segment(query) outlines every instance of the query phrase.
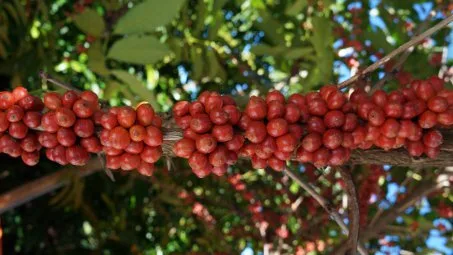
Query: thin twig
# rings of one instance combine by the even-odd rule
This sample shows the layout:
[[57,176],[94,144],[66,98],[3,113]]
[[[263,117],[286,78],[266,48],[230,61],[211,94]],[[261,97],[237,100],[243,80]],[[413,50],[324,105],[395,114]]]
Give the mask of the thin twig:
[[[394,74],[401,70],[402,67],[405,62],[409,56],[414,50],[414,47],[410,47],[410,48],[406,50],[398,60],[394,66],[391,72],[387,72],[384,77],[377,82],[371,89],[370,93],[372,93],[377,90],[382,88],[385,83],[394,76]],[[418,35],[424,30],[425,30],[431,21],[431,19],[435,16],[436,12],[437,11],[432,11],[423,22],[423,23],[419,25],[419,26],[415,32],[414,35]]]
[[55,85],[65,89],[68,90],[73,90],[79,93],[83,92],[81,90],[74,87],[70,85],[64,83],[54,78],[47,73],[43,71],[41,71],[40,70],[39,75],[43,80],[48,81]]
[[359,232],[359,219],[360,217],[359,212],[359,208],[356,190],[351,174],[348,170],[342,167],[338,167],[337,169],[340,173],[343,180],[346,186],[346,190],[348,202],[349,220],[349,234],[348,236],[349,250],[348,254],[352,255],[356,254]]
[[419,35],[415,36],[409,41],[399,47],[391,52],[387,55],[368,67],[358,74],[339,84],[339,88],[343,88],[357,81],[359,77],[367,74],[372,72],[392,59],[399,54],[404,52],[411,47],[417,44],[429,36],[446,26],[453,21],[453,15],[448,16],[448,17]]
[[[312,188],[310,184],[307,183],[290,170],[286,169],[285,168],[284,173],[286,174],[301,187],[319,203],[327,212],[330,216],[340,227],[348,236],[349,232],[348,228],[339,214],[325,198],[320,195]],[[366,250],[363,245],[359,244],[358,245],[358,249],[360,254],[364,255],[368,254]]]

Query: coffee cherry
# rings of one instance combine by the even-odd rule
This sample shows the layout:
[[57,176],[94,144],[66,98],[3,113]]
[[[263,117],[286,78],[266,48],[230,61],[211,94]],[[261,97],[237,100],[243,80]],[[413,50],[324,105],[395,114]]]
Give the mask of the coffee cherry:
[[221,108],[216,107],[211,110],[209,114],[210,118],[210,119],[214,124],[218,125],[222,125],[228,122],[229,120],[229,116],[227,112],[226,112]]
[[374,103],[367,101],[363,101],[358,105],[358,109],[357,114],[358,112],[359,117],[365,120],[369,119],[368,118],[369,113],[372,109],[376,109],[377,107]]
[[405,101],[409,101],[414,100],[417,98],[415,92],[413,88],[403,88],[401,91],[402,94]]
[[112,147],[108,147],[104,146],[103,149],[102,149],[105,154],[110,156],[114,156],[121,155],[124,151],[121,149],[117,149]]
[[435,96],[435,91],[434,89],[429,82],[422,81],[419,85],[415,90],[417,97],[425,101],[427,101],[434,96]]
[[57,124],[61,127],[65,127],[68,128],[75,124],[76,118],[76,117],[73,111],[67,108],[58,108],[55,112],[55,116]]
[[423,134],[422,130],[419,126],[414,124],[413,127],[412,134],[411,134],[406,138],[411,141],[416,141],[421,139],[422,138],[422,134]]
[[108,156],[107,154],[106,159],[106,167],[110,169],[115,170],[119,169],[121,166],[121,160],[122,162],[121,156]]
[[450,126],[453,125],[453,109],[450,109],[446,111],[438,114],[437,117],[437,122],[442,125],[446,126]]
[[268,111],[266,102],[261,98],[259,97],[254,96],[250,97],[249,101],[245,109],[245,114],[246,114],[253,120],[261,120],[265,118],[267,114]]
[[423,114],[419,116],[418,123],[421,128],[425,129],[429,129],[433,127],[437,124],[437,114],[429,110],[428,110],[423,113]]
[[423,136],[423,143],[426,147],[435,148],[440,146],[443,142],[443,137],[440,131],[438,130],[430,130],[425,134]]
[[140,142],[131,141],[131,142],[128,146],[124,151],[131,154],[139,154],[143,151],[144,145],[145,147],[144,143],[140,141]]
[[343,93],[339,92],[341,91],[338,91],[331,93],[328,97],[326,101],[327,103],[327,107],[331,110],[336,110],[341,109],[346,102],[346,98]]
[[349,155],[348,150],[342,147],[338,147],[338,148],[331,151],[331,156],[329,160],[328,164],[332,166],[340,166],[344,164],[349,160]]
[[185,115],[187,116],[179,117],[175,117],[175,121],[178,126],[184,130],[189,128],[190,127],[190,123],[192,119],[192,116],[190,115]]
[[196,149],[194,140],[187,138],[182,138],[182,139],[175,143],[173,147],[173,151],[175,155],[179,157],[188,159]]
[[390,138],[384,135],[382,135],[375,141],[375,145],[387,151],[394,148],[396,141],[396,137]]
[[23,151],[28,152],[32,152],[38,150],[41,146],[36,135],[32,133],[29,133],[25,138],[21,140],[20,145]]
[[120,107],[117,116],[118,123],[125,128],[129,128],[133,125],[134,125],[136,118],[137,118],[136,113],[133,108],[132,108],[128,106],[123,106],[125,107]]
[[65,92],[61,98],[62,103],[65,108],[67,108],[72,109],[74,104],[79,98],[79,97],[75,91],[70,90],[70,91]]
[[328,110],[327,105],[325,101],[321,99],[313,99],[308,105],[308,109],[310,114],[318,116],[324,116],[327,112]]
[[190,157],[188,161],[190,166],[193,170],[198,169],[204,169],[207,167],[208,163],[208,159],[206,155],[200,152],[196,151],[190,156]]
[[322,145],[322,138],[320,134],[318,133],[310,133],[304,137],[302,141],[302,146],[301,146],[305,151],[309,152],[313,152],[319,149]]
[[267,134],[266,126],[265,126],[263,122],[259,121],[252,121],[249,125],[245,133],[245,137],[250,141],[253,143],[258,143],[262,142],[265,138]]
[[196,101],[190,104],[189,109],[190,115],[194,116],[198,114],[205,114],[205,108],[203,104],[200,102]]
[[324,116],[324,123],[327,128],[338,128],[342,127],[345,122],[345,116],[343,112],[337,110],[333,110],[333,111],[326,112],[328,113]]
[[198,114],[194,116],[193,116],[191,121],[190,124],[190,128],[197,133],[203,133],[207,132],[211,129],[212,125],[212,123],[208,115],[206,114]]
[[344,124],[343,125],[342,130],[345,131],[351,132],[357,127],[358,123],[358,118],[356,114],[351,113],[347,113],[345,116]]
[[289,134],[285,134],[285,135],[278,137],[276,140],[277,147],[279,151],[288,152],[292,152],[296,148],[297,142],[296,138],[293,135]]
[[368,141],[373,141],[377,140],[380,135],[380,128],[375,126],[373,126],[369,124],[368,123],[365,127],[366,131],[366,135],[365,140]]
[[330,150],[324,147],[321,147],[321,148],[314,152],[313,153],[313,163],[317,168],[322,167],[327,165],[331,156],[331,154]]
[[22,120],[24,116],[24,111],[21,107],[17,105],[14,105],[9,108],[8,108],[6,112],[7,120],[10,122],[17,122]]
[[353,133],[346,132],[344,133],[343,134],[343,140],[341,146],[345,148],[353,149],[355,148],[354,137],[352,134]]
[[85,138],[92,136],[94,133],[95,129],[93,121],[90,119],[77,119],[77,120],[74,125],[73,129],[75,133],[78,137]]
[[2,152],[9,155],[10,156],[16,158],[20,156],[21,156],[22,150],[20,144],[14,139],[11,136],[7,135],[3,135],[1,139],[0,140],[0,148],[2,148]]
[[358,88],[354,90],[350,97],[350,101],[353,103],[359,103],[363,101],[367,101],[368,99],[368,95],[362,88]]
[[326,128],[325,127],[323,119],[319,118],[321,117],[314,116],[309,119],[307,123],[307,128],[308,132],[311,132],[324,133]]
[[215,167],[219,167],[225,165],[227,161],[227,156],[228,152],[225,146],[218,146],[216,149],[209,154],[209,163]]
[[404,119],[411,119],[417,116],[417,110],[415,105],[413,101],[412,101],[405,103],[403,106],[403,113],[401,117]]
[[18,101],[19,106],[23,108],[26,111],[40,111],[44,108],[44,104],[43,103],[40,99],[36,97],[31,95],[28,95]]
[[185,138],[189,138],[193,140],[196,140],[200,135],[196,133],[192,130],[191,129],[187,129],[183,131],[183,137]]
[[155,168],[153,164],[150,164],[142,160],[137,170],[141,175],[148,176],[152,176],[154,172]]
[[14,97],[12,93],[6,91],[2,91],[1,93],[0,91],[0,108],[1,110],[5,110],[11,107],[15,102]]
[[136,169],[140,166],[141,162],[141,159],[139,155],[127,153],[125,153],[121,155],[121,169],[126,171],[130,171]]
[[275,151],[273,154],[274,157],[281,160],[286,161],[286,160],[290,160],[291,158],[292,153],[290,152]]
[[424,147],[422,142],[420,141],[407,141],[406,143],[406,147],[409,154],[410,155],[413,157],[419,157],[423,154],[424,150]]
[[342,144],[343,138],[343,134],[340,130],[336,129],[328,129],[323,135],[323,143],[325,147],[332,150],[337,148]]
[[38,135],[38,140],[41,145],[46,148],[53,148],[57,146],[58,144],[58,142],[57,137],[55,133],[44,132],[40,132]]
[[15,102],[17,102],[24,98],[24,97],[28,96],[28,90],[25,88],[21,86],[17,86],[19,87],[14,88],[12,92],[13,96]]
[[320,94],[322,99],[326,101],[327,101],[328,97],[333,93],[337,92],[338,90],[338,88],[334,85],[325,85],[320,88],[319,93]]
[[206,113],[208,113],[209,114],[211,110],[218,107],[221,108],[223,107],[223,100],[221,95],[220,95],[216,92],[211,92],[211,94],[206,100],[204,104]]
[[246,130],[252,121],[247,115],[242,115],[238,123],[238,125],[242,130]]
[[386,116],[392,118],[399,118],[402,116],[403,112],[403,108],[402,104],[395,102],[390,102],[383,107]]
[[58,93],[54,92],[49,92],[45,93],[43,100],[46,107],[51,110],[55,110],[61,107],[62,107],[62,101],[61,97]]
[[139,125],[133,125],[129,130],[129,134],[132,141],[139,142],[144,140],[147,134],[146,130],[143,126]]
[[268,105],[267,119],[270,120],[278,118],[282,118],[285,116],[285,112],[286,110],[285,106],[282,102],[278,101],[271,101]]
[[41,126],[43,130],[49,132],[54,133],[58,131],[59,127],[59,126],[56,119],[56,113],[54,112],[46,112],[42,117],[41,122]]
[[72,146],[66,149],[66,158],[69,164],[77,166],[82,166],[86,164],[89,159],[89,155],[87,151],[82,147],[78,145],[74,145],[76,146]]
[[213,167],[211,170],[211,172],[217,176],[224,176],[226,173],[228,169],[227,165],[226,164],[224,165],[216,167]]
[[96,136],[90,136],[92,137],[82,138],[80,142],[80,143],[82,147],[86,149],[89,153],[97,153],[101,152],[102,148],[102,146],[99,140]]
[[269,92],[268,93],[266,97],[266,103],[268,104],[272,101],[278,101],[282,103],[285,103],[285,99],[283,95],[280,91],[274,90],[273,90]]
[[126,148],[129,144],[131,140],[130,139],[129,132],[124,128],[119,126],[114,128],[109,132],[109,140],[112,147],[116,149],[120,149],[122,150]]
[[267,159],[271,157],[273,153],[266,150],[264,150],[264,149],[261,145],[260,143],[259,145],[255,147],[255,155],[263,159]]
[[94,113],[95,108],[94,104],[90,102],[83,99],[77,99],[79,100],[75,101],[72,109],[77,117],[82,118],[87,118],[91,117]]
[[21,154],[21,158],[24,163],[29,166],[33,166],[39,163],[39,159],[40,155],[38,151],[29,152],[23,151]]
[[96,105],[100,102],[98,102],[98,97],[93,91],[87,90],[80,93],[80,98],[92,103],[95,105]]
[[446,111],[448,107],[448,101],[444,98],[439,96],[435,96],[431,98],[430,98],[427,103],[427,107],[432,111],[438,113],[440,113]]
[[304,127],[302,125],[296,124],[290,124],[288,127],[288,132],[294,136],[297,140],[300,140],[302,137],[304,133]]
[[212,130],[212,134],[217,141],[220,142],[225,142],[230,141],[233,137],[234,132],[232,126],[228,124],[224,125],[215,125]]
[[229,118],[229,120],[230,124],[235,125],[238,123],[241,118],[241,113],[237,108],[235,105],[225,105],[223,108],[224,111],[228,114]]
[[286,165],[285,161],[277,159],[276,157],[271,157],[267,160],[267,164],[274,170],[277,171],[283,171],[285,169]]
[[[31,111],[27,111],[29,112],[25,112],[23,119],[22,119],[25,125],[26,125],[30,128],[36,128],[40,126],[41,122],[41,113],[39,112]],[[2,132],[1,129],[1,124],[0,125],[0,132]],[[0,119],[0,124],[1,122],[1,120]],[[0,118],[1,119],[1,117]]]
[[288,99],[288,103],[291,103],[296,105],[300,108],[302,108],[306,107],[306,102],[304,96],[302,94],[294,93],[296,94],[292,94]]
[[388,100],[387,98],[387,94],[382,90],[378,90],[374,92],[371,98],[373,103],[382,108],[386,105]]
[[146,128],[146,132],[147,134],[144,139],[144,143],[150,146],[157,147],[157,146],[161,146],[163,142],[163,136],[161,131],[156,127],[152,126],[149,126]]
[[297,161],[305,163],[309,162],[313,162],[313,153],[305,150],[303,147],[299,147],[297,151],[296,156]]
[[155,115],[153,119],[152,118],[152,122],[151,125],[158,128],[161,128],[163,123],[162,120],[162,118],[160,116],[156,115]]
[[66,153],[67,149],[62,145],[58,145],[58,146],[52,149],[52,158],[54,162],[56,162],[61,165],[66,165],[69,163],[67,159]]
[[5,132],[8,128],[10,124],[10,123],[7,119],[7,117],[6,113],[0,111],[0,132]]
[[358,126],[352,133],[353,138],[354,142],[355,145],[359,145],[363,142],[365,141],[367,135],[367,131],[364,127],[360,126]]
[[262,159],[258,157],[255,155],[254,154],[251,158],[252,168],[257,169],[261,169],[266,167],[267,165],[267,161],[266,159]]
[[103,128],[110,130],[117,126],[118,126],[118,122],[117,117],[116,115],[110,112],[106,112],[108,113],[104,113],[101,118],[101,124]]
[[316,99],[322,99],[322,98],[319,92],[308,92],[305,96],[306,103],[307,105],[311,104],[312,101]]
[[[190,113],[189,112],[190,102],[186,101],[178,101],[173,107],[173,115],[177,117],[181,117],[186,115]],[[137,107],[137,111],[138,113],[138,109]]]
[[385,115],[381,108],[374,108],[369,111],[368,118],[369,123],[374,126],[379,126],[383,124],[385,120]]
[[399,122],[394,119],[386,119],[385,121],[380,128],[381,134],[385,135],[386,137],[391,138],[397,137],[397,136],[399,132],[400,126]]
[[234,134],[232,139],[226,142],[225,144],[228,150],[235,151],[239,151],[242,146],[243,146],[245,139],[243,135],[235,134]]
[[276,118],[278,119],[273,119],[269,121],[266,128],[267,128],[267,133],[272,136],[274,137],[278,137],[283,135],[287,133],[288,131],[288,124],[286,120],[282,118]]
[[264,140],[264,141],[257,145],[255,151],[261,150],[262,151],[265,153],[270,154],[274,153],[278,148],[277,149],[276,139],[270,136],[267,136]]
[[66,128],[60,128],[57,133],[57,141],[62,145],[66,147],[69,147],[75,144],[77,138],[76,135],[72,129]]
[[162,155],[162,151],[161,147],[155,147],[145,146],[143,149],[143,150],[140,155],[141,159],[146,162],[151,164],[157,162],[160,158]]
[[236,164],[236,163],[238,159],[238,153],[234,151],[228,151],[227,158],[227,165],[232,165]]
[[424,148],[424,152],[426,155],[427,156],[432,159],[436,159],[438,156],[440,152],[440,147],[437,147],[433,148],[425,146]]
[[8,129],[9,134],[14,138],[18,139],[22,139],[26,136],[28,131],[28,127],[21,121],[19,122],[15,122],[11,123]]
[[217,145],[217,141],[216,140],[212,135],[208,134],[203,134],[205,135],[201,135],[196,141],[196,146],[197,150],[201,152],[206,154],[211,153],[215,149]]

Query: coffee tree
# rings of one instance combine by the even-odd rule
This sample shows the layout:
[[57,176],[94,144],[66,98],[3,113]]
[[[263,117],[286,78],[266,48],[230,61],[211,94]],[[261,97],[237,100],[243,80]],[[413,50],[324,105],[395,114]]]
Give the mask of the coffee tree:
[[453,213],[451,193],[453,94],[447,50],[452,5],[447,1],[315,1],[225,0],[63,1],[26,1],[14,0],[0,5],[0,76],[4,85],[0,94],[0,150],[3,164],[0,201],[1,225],[0,237],[4,254],[83,254],[87,253],[112,254],[235,254],[247,249],[266,254],[427,254],[432,251],[449,252]]

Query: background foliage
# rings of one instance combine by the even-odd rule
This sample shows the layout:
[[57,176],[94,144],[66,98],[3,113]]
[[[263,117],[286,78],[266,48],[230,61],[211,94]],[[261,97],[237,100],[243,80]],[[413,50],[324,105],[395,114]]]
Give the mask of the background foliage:
[[[59,89],[37,76],[42,70],[81,89],[91,89],[113,105],[134,104],[145,99],[162,112],[169,111],[176,100],[195,99],[200,90],[214,90],[233,95],[239,104],[244,104],[251,94],[263,94],[273,87],[287,94],[314,90],[325,84],[336,83],[372,63],[411,38],[420,24],[432,25],[450,13],[453,7],[447,0],[420,1],[366,0],[154,0],[132,1],[104,0],[46,0],[40,1],[10,0],[0,2],[0,82],[3,90],[23,84],[34,93]],[[312,254],[329,254],[330,249],[343,240],[340,229],[317,204],[295,184],[280,174],[252,170],[247,162],[242,162],[230,170],[230,177],[197,179],[182,161],[174,160],[170,166],[162,162],[156,175],[151,178],[144,178],[133,173],[115,173],[116,182],[111,182],[102,172],[84,179],[68,175],[71,185],[2,215],[5,254],[148,254],[202,252],[238,253],[247,247],[262,251],[264,243],[271,243],[283,253]],[[371,253],[397,254],[402,249],[424,254],[435,248],[452,255],[451,245],[451,223],[438,210],[452,205],[453,197],[447,190],[425,199],[398,219],[389,233],[369,243]],[[419,79],[439,73],[447,78],[452,75],[446,49],[452,39],[449,29],[444,29],[416,47],[403,69]],[[370,219],[380,207],[386,208],[417,186],[419,181],[436,178],[437,169],[394,168],[387,166],[369,210]],[[18,160],[1,156],[0,191],[4,192],[25,182],[55,171],[57,166],[44,160],[37,167],[27,168]],[[316,185],[333,204],[342,205],[342,188],[337,175],[332,171],[294,165],[294,169],[305,172],[304,178]],[[352,170],[357,184],[364,182],[373,168],[362,166]],[[374,83],[383,75],[383,68],[369,77],[367,82]],[[436,10],[436,15],[426,21],[429,10]],[[396,85],[392,79],[385,87],[389,90]],[[411,180],[401,185],[406,176]]]

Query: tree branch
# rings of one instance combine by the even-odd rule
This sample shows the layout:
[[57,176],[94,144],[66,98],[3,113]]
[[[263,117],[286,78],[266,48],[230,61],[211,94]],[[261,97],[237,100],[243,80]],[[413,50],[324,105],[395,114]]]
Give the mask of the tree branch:
[[64,83],[54,78],[47,73],[43,71],[41,71],[40,70],[39,75],[43,80],[48,81],[53,84],[59,87],[63,88],[67,90],[73,90],[79,93],[83,92],[81,90],[70,85]]
[[382,58],[378,61],[366,68],[358,74],[339,84],[339,88],[343,88],[357,81],[359,77],[367,74],[372,72],[399,54],[404,52],[411,47],[417,44],[427,37],[431,35],[449,24],[449,23],[453,21],[453,15],[448,16],[448,17],[429,29],[419,35],[415,36],[409,41],[405,43]]
[[350,255],[355,255],[357,250],[357,246],[359,233],[359,221],[360,217],[359,212],[359,207],[355,185],[352,178],[351,173],[346,169],[342,167],[338,167],[337,169],[340,173],[343,180],[346,186],[346,191],[348,199],[349,223],[348,247],[346,252]]
[[[285,168],[284,173],[286,174],[301,187],[321,205],[335,222],[336,222],[345,233],[349,235],[349,231],[348,228],[339,214],[325,198],[320,195],[312,188],[310,184],[307,183],[290,170],[286,169]],[[368,254],[365,248],[360,244],[358,246],[359,253],[363,255]],[[358,227],[358,223],[357,221],[357,225]],[[357,241],[357,236],[356,239]]]

